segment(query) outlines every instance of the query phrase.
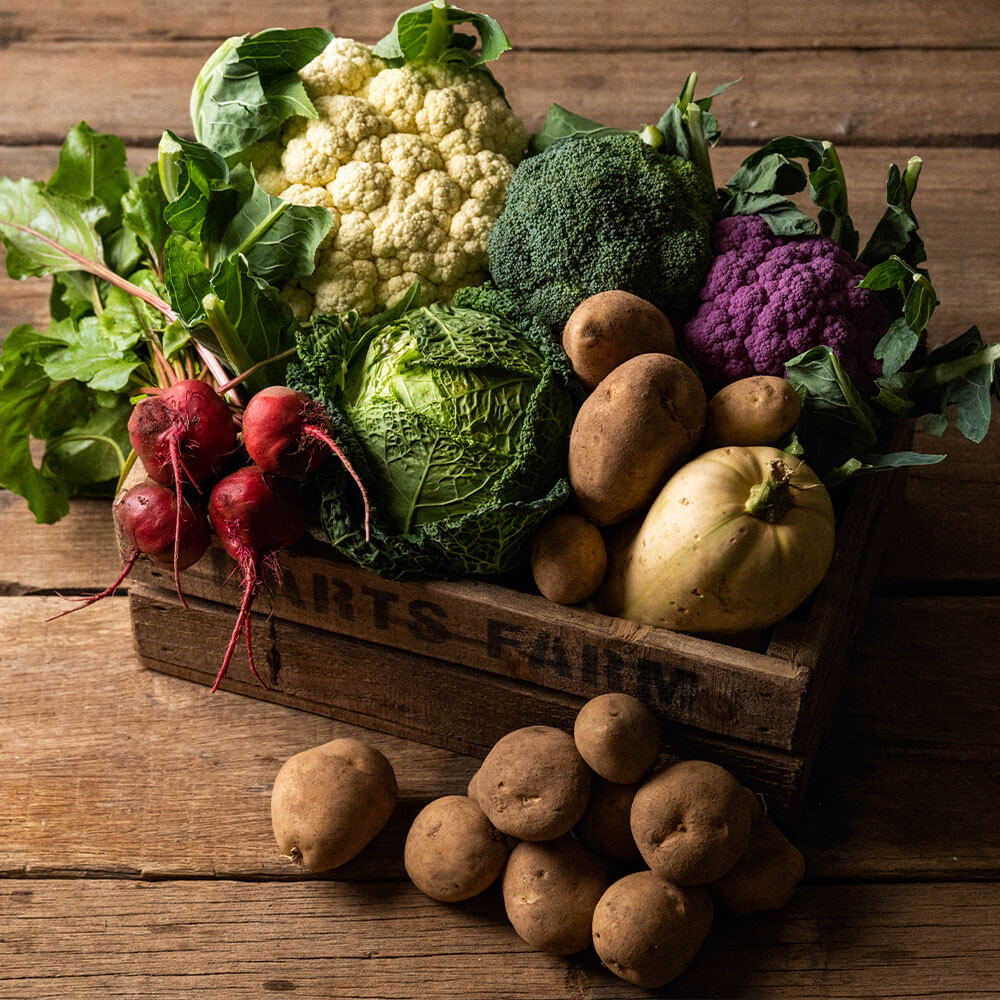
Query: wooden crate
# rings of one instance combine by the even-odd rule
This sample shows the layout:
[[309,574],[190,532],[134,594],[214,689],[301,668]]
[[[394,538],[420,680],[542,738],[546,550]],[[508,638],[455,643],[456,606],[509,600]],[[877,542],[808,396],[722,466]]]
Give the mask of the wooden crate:
[[[269,685],[266,690],[251,676],[243,648],[236,653],[224,685],[226,689],[481,757],[504,734],[523,725],[545,723],[569,729],[583,700],[606,691],[626,691],[648,703],[661,717],[667,750],[683,756],[704,756],[726,766],[766,797],[775,816],[794,819],[817,748],[830,721],[903,488],[903,470],[862,478],[852,486],[839,520],[835,555],[829,573],[808,603],[749,648],[637,625],[486,582],[389,582],[337,556],[330,548],[312,540],[281,555],[281,584],[259,598],[253,624],[256,660]],[[134,574],[130,600],[136,648],[143,665],[208,685],[214,681],[235,620],[238,586],[231,559],[217,547],[182,576],[188,609],[177,599],[171,575],[142,561]]]

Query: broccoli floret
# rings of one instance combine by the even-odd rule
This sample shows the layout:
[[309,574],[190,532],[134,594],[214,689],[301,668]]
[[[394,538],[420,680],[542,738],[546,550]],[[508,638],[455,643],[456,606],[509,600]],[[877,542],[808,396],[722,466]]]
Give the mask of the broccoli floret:
[[496,284],[521,296],[531,310],[551,326],[560,329],[576,305],[589,296],[610,289],[624,289],[657,305],[668,316],[679,317],[693,304],[712,259],[710,234],[718,203],[711,176],[683,157],[656,151],[634,132],[613,132],[603,135],[574,137],[554,144],[519,164],[509,185],[505,207],[488,239],[489,269]]

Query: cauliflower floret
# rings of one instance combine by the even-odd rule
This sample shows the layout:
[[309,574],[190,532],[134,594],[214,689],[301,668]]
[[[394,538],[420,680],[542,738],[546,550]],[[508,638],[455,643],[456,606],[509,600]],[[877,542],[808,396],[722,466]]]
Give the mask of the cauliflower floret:
[[373,53],[368,46],[346,38],[334,38],[324,51],[300,71],[299,75],[309,97],[315,103],[317,98],[340,94],[367,96],[367,88],[374,77],[385,68],[385,63]]
[[251,156],[258,182],[268,193],[302,204],[325,205],[334,217],[334,225],[317,254],[317,270],[288,291],[298,313],[312,300],[312,314],[355,309],[366,315],[391,305],[418,279],[427,301],[448,297],[463,284],[481,281],[485,273],[487,235],[503,208],[507,185],[526,147],[528,135],[488,74],[450,63],[428,63],[391,68],[362,43],[337,38],[299,74],[319,116],[315,119],[292,118],[279,141],[260,142]]
[[338,313],[356,309],[360,312],[374,312],[376,307],[375,288],[378,277],[376,269],[371,260],[358,260],[337,248],[322,256],[313,274],[299,280],[299,286],[313,295],[313,314],[324,313]]

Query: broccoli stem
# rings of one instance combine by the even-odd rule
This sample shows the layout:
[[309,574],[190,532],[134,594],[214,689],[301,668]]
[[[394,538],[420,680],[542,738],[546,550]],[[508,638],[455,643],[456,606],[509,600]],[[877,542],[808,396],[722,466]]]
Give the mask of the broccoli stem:
[[692,102],[684,110],[684,120],[687,125],[691,151],[691,162],[709,178],[713,187],[715,186],[709,148],[705,135],[702,113],[700,106]]

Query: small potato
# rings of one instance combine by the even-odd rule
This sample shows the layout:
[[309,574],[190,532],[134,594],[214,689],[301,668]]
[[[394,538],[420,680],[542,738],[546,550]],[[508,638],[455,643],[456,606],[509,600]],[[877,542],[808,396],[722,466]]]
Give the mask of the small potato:
[[712,899],[704,888],[680,888],[651,871],[641,871],[626,876],[611,885],[601,898],[594,910],[592,930],[594,948],[604,965],[620,978],[647,989],[659,988],[678,976],[691,962],[709,932],[713,917]]
[[591,773],[580,756],[570,735],[554,727],[537,725],[515,730],[500,739],[490,751],[470,783],[469,790],[493,825],[510,836],[529,841],[551,840],[568,833],[583,815],[589,797]]
[[607,555],[603,536],[598,528],[581,515],[569,512],[558,512],[543,523],[533,540],[530,556],[530,564],[534,580],[542,596],[555,603],[570,605],[582,602],[596,593],[604,579],[607,563]]
[[619,692],[612,692],[590,699],[580,710],[574,723],[574,740],[581,755],[594,772],[606,780],[625,784],[637,782],[648,772],[655,762],[660,750],[660,727],[656,715],[643,703],[631,695]]
[[274,782],[271,798],[271,812],[274,835],[283,854],[310,871],[325,871],[342,865],[357,855],[385,826],[397,802],[397,783],[390,763],[381,752],[355,739],[341,738],[301,752],[288,759],[279,770]]
[[680,762],[653,776],[640,787],[633,801],[630,820],[633,836],[646,864],[664,878],[679,885],[706,885],[720,878],[735,865],[748,846],[752,825],[760,814],[760,806],[755,796],[724,768],[706,761],[690,760]]
[[798,421],[801,410],[801,401],[797,392],[785,379],[774,376],[753,376],[732,382],[721,389],[709,400],[702,443],[705,450],[729,446],[756,446],[773,444],[790,432]]
[[733,868],[709,887],[714,897],[728,910],[738,913],[747,913],[779,909],[789,902],[797,884],[804,874],[805,864],[803,856],[769,818],[762,816],[754,825],[747,850]]
[[477,803],[467,796],[451,795],[433,800],[420,811],[410,828],[404,845],[404,865],[408,875],[417,888],[433,899],[445,902],[455,902],[471,898],[488,888],[503,871],[508,856],[507,839],[489,821]]
[[630,358],[607,375],[580,407],[571,431],[568,458],[568,476],[581,513],[602,528],[625,520],[648,507],[670,475],[689,457],[702,432],[706,409],[706,394],[695,372],[678,359],[665,354],[649,353]]
[[563,330],[561,342],[575,373],[586,388],[592,389],[617,366],[635,356],[648,353],[676,354],[676,338],[674,329],[667,317],[650,302],[625,291],[611,290],[593,295],[583,300],[570,316]]
[[611,882],[604,862],[578,841],[569,836],[543,843],[521,842],[512,851],[503,875],[503,896],[507,916],[518,935],[537,950],[553,954],[567,955],[578,952],[591,945],[591,922],[595,906]]
[[588,847],[597,854],[611,862],[633,865],[641,859],[630,828],[630,809],[639,784],[624,784],[607,781],[595,775],[592,779],[590,797],[586,810],[574,829],[574,834]]

